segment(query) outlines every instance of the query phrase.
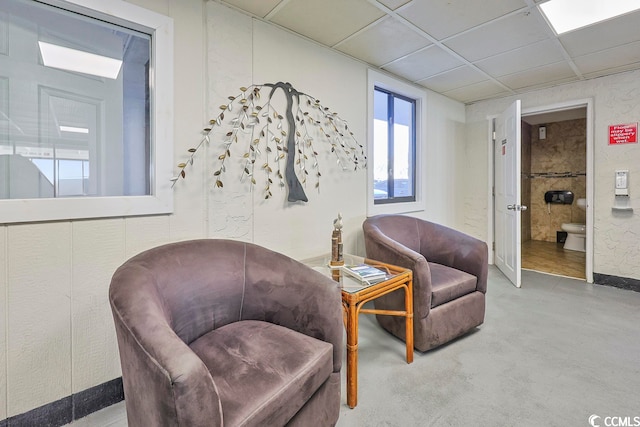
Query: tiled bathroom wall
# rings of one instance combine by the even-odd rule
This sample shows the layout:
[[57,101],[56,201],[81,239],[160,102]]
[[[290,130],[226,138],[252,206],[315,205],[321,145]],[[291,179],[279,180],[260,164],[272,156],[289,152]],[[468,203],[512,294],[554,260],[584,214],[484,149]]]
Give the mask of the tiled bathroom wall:
[[525,122],[521,122],[521,204],[526,206],[530,209],[521,212],[521,240],[524,242],[531,240],[531,210],[530,208],[531,196],[531,132],[532,126]]
[[[529,175],[530,193],[529,211],[531,228],[529,237],[534,240],[555,242],[562,223],[585,223],[586,217],[585,212],[576,206],[577,199],[586,197],[586,119],[576,119],[546,124],[546,139],[540,140],[538,128],[543,125],[531,125],[530,139],[531,167]],[[544,200],[544,193],[550,190],[568,190],[574,192],[574,202],[570,205],[547,204]],[[524,144],[525,138],[523,132],[523,160],[525,151]],[[523,161],[523,177],[525,167]]]

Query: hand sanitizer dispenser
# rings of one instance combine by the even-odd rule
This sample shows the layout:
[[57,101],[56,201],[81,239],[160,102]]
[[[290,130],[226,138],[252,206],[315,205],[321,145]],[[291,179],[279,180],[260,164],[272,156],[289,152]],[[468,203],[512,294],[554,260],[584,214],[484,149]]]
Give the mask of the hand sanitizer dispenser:
[[615,196],[629,196],[628,183],[628,178],[629,170],[617,170],[615,173]]

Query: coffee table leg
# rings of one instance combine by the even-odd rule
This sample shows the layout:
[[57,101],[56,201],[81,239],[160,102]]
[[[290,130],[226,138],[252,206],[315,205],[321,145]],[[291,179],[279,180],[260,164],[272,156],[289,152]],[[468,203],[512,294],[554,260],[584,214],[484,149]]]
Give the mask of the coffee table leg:
[[357,404],[357,376],[358,324],[356,305],[348,305],[347,334],[347,403],[350,408],[354,408]]

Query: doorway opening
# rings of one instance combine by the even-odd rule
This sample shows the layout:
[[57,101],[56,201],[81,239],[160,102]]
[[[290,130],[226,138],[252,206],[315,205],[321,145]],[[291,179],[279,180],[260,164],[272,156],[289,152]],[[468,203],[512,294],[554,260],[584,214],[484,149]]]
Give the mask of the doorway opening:
[[[579,278],[593,283],[593,201],[594,187],[593,180],[594,160],[593,99],[584,99],[520,110],[519,101],[514,102],[502,115],[489,119],[490,172],[488,230],[493,239],[493,249],[490,253],[490,262],[497,265],[516,287],[521,287],[522,251],[530,249],[528,241],[545,243],[557,252],[545,255],[557,263],[564,258],[578,258],[560,264],[560,270],[552,270],[549,266],[525,264],[525,268],[546,273]],[[556,135],[560,123],[580,119],[580,125],[574,123],[572,129],[561,141],[572,138],[581,139],[580,154],[570,159],[558,160],[561,156],[577,149],[566,144],[553,148],[551,158],[531,158],[533,168],[529,169],[525,159],[524,170],[521,159],[522,150],[521,137],[531,137],[524,149],[532,149],[534,136],[538,143],[551,142],[552,132]],[[581,247],[578,251],[573,250],[574,246],[570,244],[568,249],[557,241],[564,239],[563,224],[568,225],[584,224]],[[510,126],[518,129],[512,131],[517,149],[507,149],[506,153],[515,153],[508,162],[509,156],[505,156],[505,139],[498,137],[499,124],[506,127],[509,112],[515,108],[516,122]],[[510,198],[505,211],[498,197],[502,185],[499,181],[502,175],[508,178]],[[549,200],[544,197],[547,192],[566,192],[570,191],[573,200]],[[513,274],[505,272],[500,262],[507,254],[512,261]],[[509,209],[518,211],[511,221],[506,221],[505,214]],[[530,259],[530,254],[542,255],[542,251],[536,250],[523,254],[527,263]],[[565,267],[571,263],[577,265],[578,274]],[[541,225],[546,225],[547,237],[541,237]],[[546,169],[537,167],[537,160],[546,165]],[[549,150],[554,145],[548,144],[542,148]],[[585,211],[578,211],[579,206],[584,207]],[[523,225],[521,220],[523,212],[525,216]],[[564,166],[548,168],[556,164]],[[528,209],[530,204],[534,210]],[[507,230],[510,234],[505,238]],[[539,217],[544,212],[546,216]]]
[[552,112],[523,114],[521,124],[521,145],[522,149],[521,166],[521,204],[529,207],[527,211],[522,212],[521,231],[522,268],[542,272],[586,280],[586,209],[587,185],[587,107]]

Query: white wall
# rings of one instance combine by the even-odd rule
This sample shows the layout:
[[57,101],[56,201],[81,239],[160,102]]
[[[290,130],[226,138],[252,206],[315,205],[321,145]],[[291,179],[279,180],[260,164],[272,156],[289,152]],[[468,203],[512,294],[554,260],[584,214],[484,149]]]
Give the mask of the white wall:
[[[113,322],[107,298],[108,285],[115,269],[129,257],[147,248],[170,241],[203,236],[205,230],[202,191],[186,186],[175,195],[175,215],[24,224],[0,226],[0,420],[19,414],[110,380],[121,375]],[[179,5],[171,0],[135,0],[135,4],[175,18],[175,75],[177,82],[175,96],[175,117],[176,153],[186,150],[190,140],[198,137],[204,114],[204,50],[203,5],[201,0],[181,1]],[[196,173],[190,183],[201,186]]]
[[[0,226],[0,406],[0,421],[121,376],[114,329],[107,296],[109,282],[114,270],[128,258],[141,251],[166,242],[202,237],[231,238],[255,242],[299,259],[329,251],[332,221],[340,211],[344,217],[345,251],[363,253],[361,226],[366,214],[366,171],[346,172],[337,169],[332,158],[321,150],[321,193],[307,187],[308,204],[286,204],[284,191],[275,190],[273,199],[266,201],[257,193],[249,193],[245,185],[232,178],[233,170],[230,166],[224,189],[213,189],[211,177],[220,146],[213,140],[187,171],[187,178],[175,184],[174,215],[68,221]],[[366,143],[367,66],[292,34],[257,21],[218,4],[199,0],[136,0],[130,2],[174,18],[175,39],[175,134],[174,151],[175,163],[185,160],[187,149],[200,142],[202,128],[219,113],[218,106],[242,87],[254,83],[288,81],[297,89],[316,97],[347,120],[359,142]],[[457,158],[464,134],[464,105],[429,92],[427,106],[428,125],[425,154],[428,196],[426,212],[414,214],[455,226],[455,197],[462,185],[451,171],[459,167]]]
[[[210,1],[207,5],[208,65],[209,89],[208,111],[211,118],[219,115],[219,105],[226,102],[228,96],[238,94],[238,87],[264,83],[290,82],[297,90],[312,95],[347,121],[357,140],[366,146],[367,136],[367,66],[298,36],[236,12]],[[310,184],[305,190],[310,202],[291,204],[285,202],[287,192],[276,190],[274,199],[265,201],[259,187],[257,192],[249,194],[247,185],[239,183],[240,166],[237,162],[228,169],[222,190],[214,190],[208,195],[210,234],[249,240],[300,259],[329,251],[332,221],[340,211],[344,219],[345,251],[364,254],[361,225],[366,215],[366,170],[344,172],[338,168],[324,141],[316,140],[322,175],[319,194]],[[464,105],[427,90],[426,114],[427,118],[424,157],[428,198],[426,211],[411,214],[455,226],[455,196],[457,183],[455,177],[457,143],[464,138]],[[221,145],[211,142],[207,164],[215,164],[215,159],[221,152]],[[185,181],[179,185],[191,185]]]
[[464,105],[445,97],[428,91],[426,113],[427,117],[426,144],[423,160],[425,167],[427,195],[425,213],[416,216],[454,228],[462,228],[464,211],[457,208],[456,204],[458,196],[467,184],[459,179],[457,170],[467,167],[464,163],[465,119]]
[[[459,169],[458,177],[465,182],[465,191],[460,195],[457,204],[465,214],[463,225],[464,230],[489,241],[487,234],[488,185],[488,117],[500,113],[516,99],[521,99],[523,110],[589,98],[593,99],[594,113],[594,261],[594,273],[604,274],[628,278],[640,279],[640,247],[637,242],[640,231],[640,222],[638,216],[640,212],[640,145],[608,146],[608,126],[613,124],[636,123],[640,120],[640,72],[636,71],[535,91],[517,96],[481,102],[467,106],[466,124],[465,160],[467,167]],[[611,211],[614,201],[614,173],[615,169],[630,169],[630,201],[635,210],[630,214],[622,214]]]
[[[214,118],[220,111],[218,106],[227,102],[227,97],[237,95],[241,86],[266,83],[289,82],[296,89],[319,99],[323,105],[332,109],[348,122],[358,141],[364,144],[366,140],[366,66],[284,31],[210,1],[207,5],[208,15],[208,60],[210,83],[209,113]],[[315,181],[311,179],[305,189],[309,202],[286,203],[286,191],[274,186],[272,199],[265,200],[261,179],[253,192],[249,192],[249,184],[238,182],[243,168],[240,158],[246,147],[246,140],[230,147],[236,159],[228,162],[223,188],[211,191],[209,206],[213,227],[210,231],[212,235],[246,239],[301,259],[329,251],[332,221],[341,211],[345,226],[345,251],[359,251],[356,235],[364,218],[366,202],[366,171],[341,171],[331,156],[326,138],[315,138],[314,147],[320,154],[318,162],[321,174],[319,193],[314,187]],[[212,137],[207,165],[215,165],[217,156],[223,151],[221,143]],[[282,91],[274,93],[274,102],[283,101]],[[270,88],[263,88],[262,97],[266,99]],[[192,185],[188,180],[178,185]],[[229,129],[223,127],[219,133],[224,133]]]

